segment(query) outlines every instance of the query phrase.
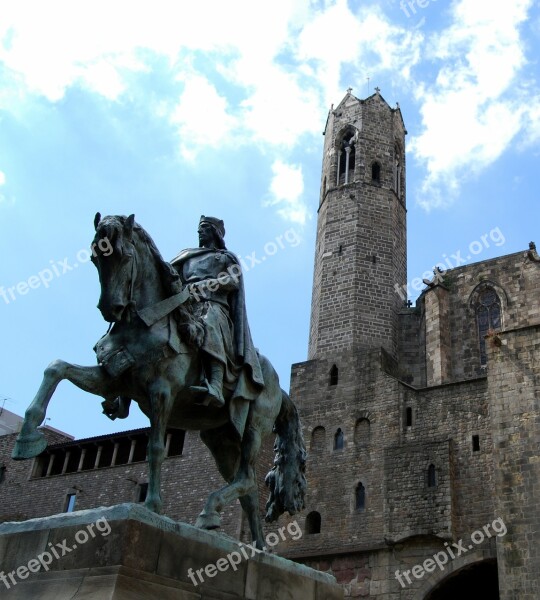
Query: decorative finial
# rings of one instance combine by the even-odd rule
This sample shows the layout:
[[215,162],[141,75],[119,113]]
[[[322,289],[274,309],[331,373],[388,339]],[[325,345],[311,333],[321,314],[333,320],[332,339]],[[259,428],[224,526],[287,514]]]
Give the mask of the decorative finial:
[[376,89],[375,90],[377,94],[380,94],[380,88],[378,86],[374,88]]
[[347,93],[350,94],[351,94],[351,93],[353,89],[354,88],[351,87],[347,88]]

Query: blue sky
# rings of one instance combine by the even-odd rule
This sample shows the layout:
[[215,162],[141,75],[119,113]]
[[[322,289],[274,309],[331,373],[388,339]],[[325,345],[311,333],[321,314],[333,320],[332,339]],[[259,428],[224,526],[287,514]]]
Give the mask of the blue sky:
[[[540,10],[532,0],[382,0],[378,2],[343,0],[239,0],[203,2],[73,1],[26,2],[6,0],[0,7],[0,286],[13,292],[0,299],[1,342],[0,395],[8,409],[22,415],[39,385],[44,367],[56,357],[87,366],[96,362],[92,347],[107,328],[96,306],[99,294],[97,274],[87,258],[95,214],[131,214],[147,229],[166,258],[172,258],[180,249],[197,245],[196,227],[201,213],[225,219],[227,246],[245,259],[248,310],[255,343],[275,364],[285,390],[289,388],[290,364],[306,360],[316,222],[324,126],[330,106],[339,104],[349,86],[362,99],[378,88],[391,107],[399,102],[407,128],[408,275],[412,300],[419,294],[413,282],[440,261],[470,257],[469,262],[524,250],[539,232],[538,179],[540,143]],[[111,422],[101,415],[99,400],[65,382],[60,385],[49,407],[49,424],[81,438],[146,425],[146,418],[135,409],[127,421]],[[47,269],[54,274],[46,284],[38,275]]]

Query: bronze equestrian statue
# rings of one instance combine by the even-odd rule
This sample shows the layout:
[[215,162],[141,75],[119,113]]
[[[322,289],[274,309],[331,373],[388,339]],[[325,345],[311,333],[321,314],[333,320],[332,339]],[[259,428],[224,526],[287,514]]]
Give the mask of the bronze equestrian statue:
[[[151,421],[148,447],[149,485],[145,506],[159,514],[161,508],[161,468],[164,457],[164,440],[167,427],[199,431],[227,485],[210,494],[195,525],[207,529],[219,527],[221,510],[238,498],[248,519],[253,540],[259,549],[264,547],[255,468],[262,439],[273,431],[276,435],[274,466],[265,479],[270,491],[265,520],[273,521],[286,511],[292,515],[304,508],[306,452],[297,411],[289,397],[280,387],[278,377],[270,362],[254,348],[248,325],[241,268],[238,259],[225,246],[223,221],[212,217],[201,217],[199,225],[199,248],[185,249],[170,264],[164,261],[149,234],[130,217],[108,216],[102,219],[98,212],[94,221],[93,260],[99,275],[101,291],[98,307],[111,328],[95,345],[98,366],[82,367],[57,359],[46,368],[41,386],[28,409],[13,452],[13,459],[25,459],[39,455],[47,446],[46,439],[37,428],[44,421],[48,404],[59,382],[66,379],[82,389],[103,398],[104,412],[111,418],[126,418],[131,400],[135,401]],[[107,239],[113,251],[104,254],[98,241]]]

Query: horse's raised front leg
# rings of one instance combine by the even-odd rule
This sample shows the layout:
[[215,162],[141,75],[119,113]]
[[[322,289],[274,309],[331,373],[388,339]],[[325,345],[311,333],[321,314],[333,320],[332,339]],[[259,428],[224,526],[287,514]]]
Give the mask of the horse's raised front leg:
[[[253,525],[258,517],[256,473],[255,466],[261,443],[261,436],[259,430],[249,425],[244,433],[241,448],[241,454],[239,468],[233,480],[230,484],[211,494],[208,498],[203,511],[199,517],[196,525],[203,528],[212,528],[211,519],[215,519],[216,514],[219,518],[219,513],[225,506],[229,505],[237,499],[241,499],[242,505],[247,511],[250,526],[258,548],[262,548],[264,544],[262,533],[262,527]],[[211,520],[205,523],[205,519]]]
[[161,485],[161,470],[165,452],[165,445],[164,440],[167,426],[172,406],[171,389],[169,382],[162,378],[159,378],[151,384],[149,392],[151,413],[150,418],[151,427],[148,445],[149,475],[148,490],[145,505],[147,508],[159,514],[162,508]]
[[55,360],[45,370],[42,382],[34,399],[26,411],[24,421],[11,456],[16,460],[31,458],[40,454],[47,446],[46,438],[37,428],[44,420],[49,402],[60,381],[67,379],[83,390],[97,395],[106,396],[112,387],[112,379],[100,366],[86,367],[74,365],[61,360]]

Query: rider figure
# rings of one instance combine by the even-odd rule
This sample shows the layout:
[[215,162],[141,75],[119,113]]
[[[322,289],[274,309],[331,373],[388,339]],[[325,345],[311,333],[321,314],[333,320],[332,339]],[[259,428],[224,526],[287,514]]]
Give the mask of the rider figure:
[[247,321],[241,268],[237,257],[226,249],[224,240],[225,230],[223,221],[213,217],[201,216],[198,229],[199,239],[199,248],[186,249],[171,261],[172,266],[177,270],[184,284],[190,286],[193,314],[204,323],[205,334],[202,346],[204,368],[206,376],[201,386],[193,386],[190,390],[201,396],[201,403],[216,406],[223,406],[225,402],[223,394],[224,386],[236,391],[232,396],[240,396],[248,400],[254,399],[262,387],[263,381],[257,354],[252,342]]
[[[236,256],[226,249],[224,240],[225,230],[223,221],[213,217],[201,216],[198,229],[199,239],[199,248],[190,248],[182,251],[170,263],[178,273],[182,286],[188,286],[190,293],[190,309],[193,315],[204,327],[204,340],[200,347],[204,372],[199,385],[189,388],[200,404],[221,407],[225,405],[224,390],[230,391],[229,415],[231,424],[242,438],[250,403],[258,397],[264,387],[264,380],[258,353],[253,344],[247,318],[243,280],[240,264]],[[104,412],[112,419],[128,417],[130,401],[128,397],[118,397],[114,402],[103,402]]]

